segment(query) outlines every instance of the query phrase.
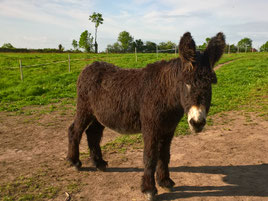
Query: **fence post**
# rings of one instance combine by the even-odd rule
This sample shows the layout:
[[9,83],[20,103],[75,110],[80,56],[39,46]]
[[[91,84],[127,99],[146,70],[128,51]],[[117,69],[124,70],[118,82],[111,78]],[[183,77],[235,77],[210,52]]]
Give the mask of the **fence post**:
[[23,73],[22,64],[21,60],[19,60],[20,72],[21,79],[23,82]]
[[135,57],[137,63],[137,48],[135,46]]
[[68,54],[68,60],[69,72],[71,72],[70,57],[70,54]]

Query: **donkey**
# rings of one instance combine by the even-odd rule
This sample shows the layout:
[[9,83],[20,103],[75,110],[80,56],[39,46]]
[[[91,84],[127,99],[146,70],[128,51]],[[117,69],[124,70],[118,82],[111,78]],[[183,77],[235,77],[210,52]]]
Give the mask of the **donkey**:
[[177,125],[185,112],[188,116],[188,123],[191,130],[195,132],[201,132],[206,123],[206,119],[211,103],[212,89],[211,84],[218,82],[213,67],[223,54],[225,43],[225,36],[221,32],[211,39],[206,49],[203,53],[196,51],[196,45],[191,35],[188,31],[181,38],[179,45],[179,51],[180,57],[167,61],[160,61],[152,64],[148,64],[145,68],[139,69],[123,69],[108,63],[102,62],[94,62],[93,64],[86,66],[79,76],[77,84],[77,109],[74,122],[70,125],[68,133],[69,141],[67,158],[78,170],[82,165],[79,159],[79,146],[82,134],[85,130],[90,151],[90,157],[97,169],[104,171],[108,164],[103,159],[100,144],[104,128],[107,127],[121,133],[127,134],[143,132],[144,150],[143,156],[144,166],[144,174],[142,178],[141,190],[146,196],[148,200],[153,200],[157,192],[155,185],[155,172],[156,174],[156,179],[160,187],[171,189],[175,184],[170,178],[168,166],[170,159],[170,145]]

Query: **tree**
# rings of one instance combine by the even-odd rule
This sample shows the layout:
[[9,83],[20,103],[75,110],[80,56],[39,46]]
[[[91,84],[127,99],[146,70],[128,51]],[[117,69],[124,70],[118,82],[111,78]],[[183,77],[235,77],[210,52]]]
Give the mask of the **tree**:
[[60,43],[58,46],[59,51],[63,51],[64,49],[64,48]]
[[268,41],[260,47],[260,51],[263,52],[267,52],[268,50]]
[[162,50],[175,49],[173,48],[177,45],[176,44],[170,41],[166,42],[162,42],[158,44],[160,45],[158,45],[160,50]]
[[93,13],[90,17],[89,15],[89,20],[91,20],[94,24],[95,22],[95,45],[94,43],[95,49],[95,53],[98,53],[98,49],[97,38],[97,29],[100,24],[103,24],[104,19],[102,18],[102,14],[93,12]]
[[93,37],[91,36],[91,32],[90,34],[86,29],[85,31],[81,33],[79,43],[79,47],[84,49],[86,53],[87,52],[91,52],[93,48]]
[[206,40],[206,46],[207,46],[209,42],[209,41],[212,39],[208,37],[204,40]]
[[197,50],[204,51],[208,45],[208,44],[211,39],[212,38],[207,37],[205,40],[205,42],[201,45],[197,46]]
[[118,53],[122,52],[122,46],[117,42],[116,42],[112,45],[108,45],[106,49],[106,51],[110,52],[111,53]]
[[144,48],[144,44],[142,40],[140,39],[136,40],[133,42],[133,47],[137,49],[138,52],[143,52]]
[[156,43],[150,41],[146,41],[145,46],[145,51],[148,52],[156,52]]
[[75,51],[76,50],[78,49],[78,42],[75,40],[72,41],[72,45]]
[[140,39],[136,40],[135,41],[137,50],[139,51],[143,51],[144,48],[144,44],[142,40]]
[[4,43],[1,48],[15,49],[16,48],[12,46],[11,43]]
[[118,41],[122,47],[124,52],[126,52],[131,49],[131,45],[133,41],[133,37],[128,33],[130,32],[124,31],[122,32],[120,32],[118,37]]
[[244,38],[239,41],[237,46],[239,47],[240,51],[250,51],[252,47],[252,40],[249,38]]

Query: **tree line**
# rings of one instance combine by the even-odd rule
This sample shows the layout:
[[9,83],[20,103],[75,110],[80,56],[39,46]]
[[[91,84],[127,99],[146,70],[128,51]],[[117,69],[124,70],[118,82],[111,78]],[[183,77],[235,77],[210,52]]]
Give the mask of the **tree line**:
[[170,41],[166,42],[162,42],[158,44],[155,43],[151,41],[148,41],[144,42],[140,39],[138,39],[134,40],[134,37],[130,35],[130,33],[126,31],[121,31],[123,32],[120,32],[116,42],[113,44],[111,44],[107,45],[106,52],[115,53],[121,53],[134,52],[136,48],[137,53],[138,52],[156,52],[156,49],[163,50],[170,50],[170,52],[174,52],[175,47],[177,46],[176,43],[174,43]]

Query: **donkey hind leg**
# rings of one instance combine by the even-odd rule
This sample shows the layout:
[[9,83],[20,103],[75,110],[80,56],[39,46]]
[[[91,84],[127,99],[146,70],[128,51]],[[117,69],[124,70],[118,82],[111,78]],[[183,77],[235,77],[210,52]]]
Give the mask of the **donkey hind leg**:
[[103,134],[104,126],[102,125],[95,119],[92,123],[87,129],[86,132],[88,144],[88,146],[90,150],[90,157],[92,161],[98,170],[105,171],[108,164],[107,162],[103,160],[102,155],[100,144],[101,139]]
[[171,141],[173,137],[173,133],[168,133],[170,134],[163,135],[162,139],[159,140],[158,145],[158,150],[159,154],[158,158],[156,174],[157,182],[159,186],[169,191],[171,191],[173,186],[176,184],[170,179],[170,178],[168,166],[170,159],[170,149]]
[[68,149],[67,160],[74,166],[78,169],[83,165],[79,159],[79,145],[81,140],[82,134],[88,125],[93,119],[92,115],[88,114],[84,112],[85,113],[80,112],[82,113],[77,113],[77,114],[74,121],[70,126],[68,132],[68,136],[69,142]]
[[156,168],[158,155],[158,145],[157,140],[156,133],[151,132],[153,131],[145,132],[143,130],[144,146],[144,151],[143,155],[144,165],[144,174],[142,178],[142,181],[141,190],[145,195],[145,196],[148,201],[152,201],[155,200],[155,195],[157,194],[157,190],[155,186],[155,180],[154,176]]

